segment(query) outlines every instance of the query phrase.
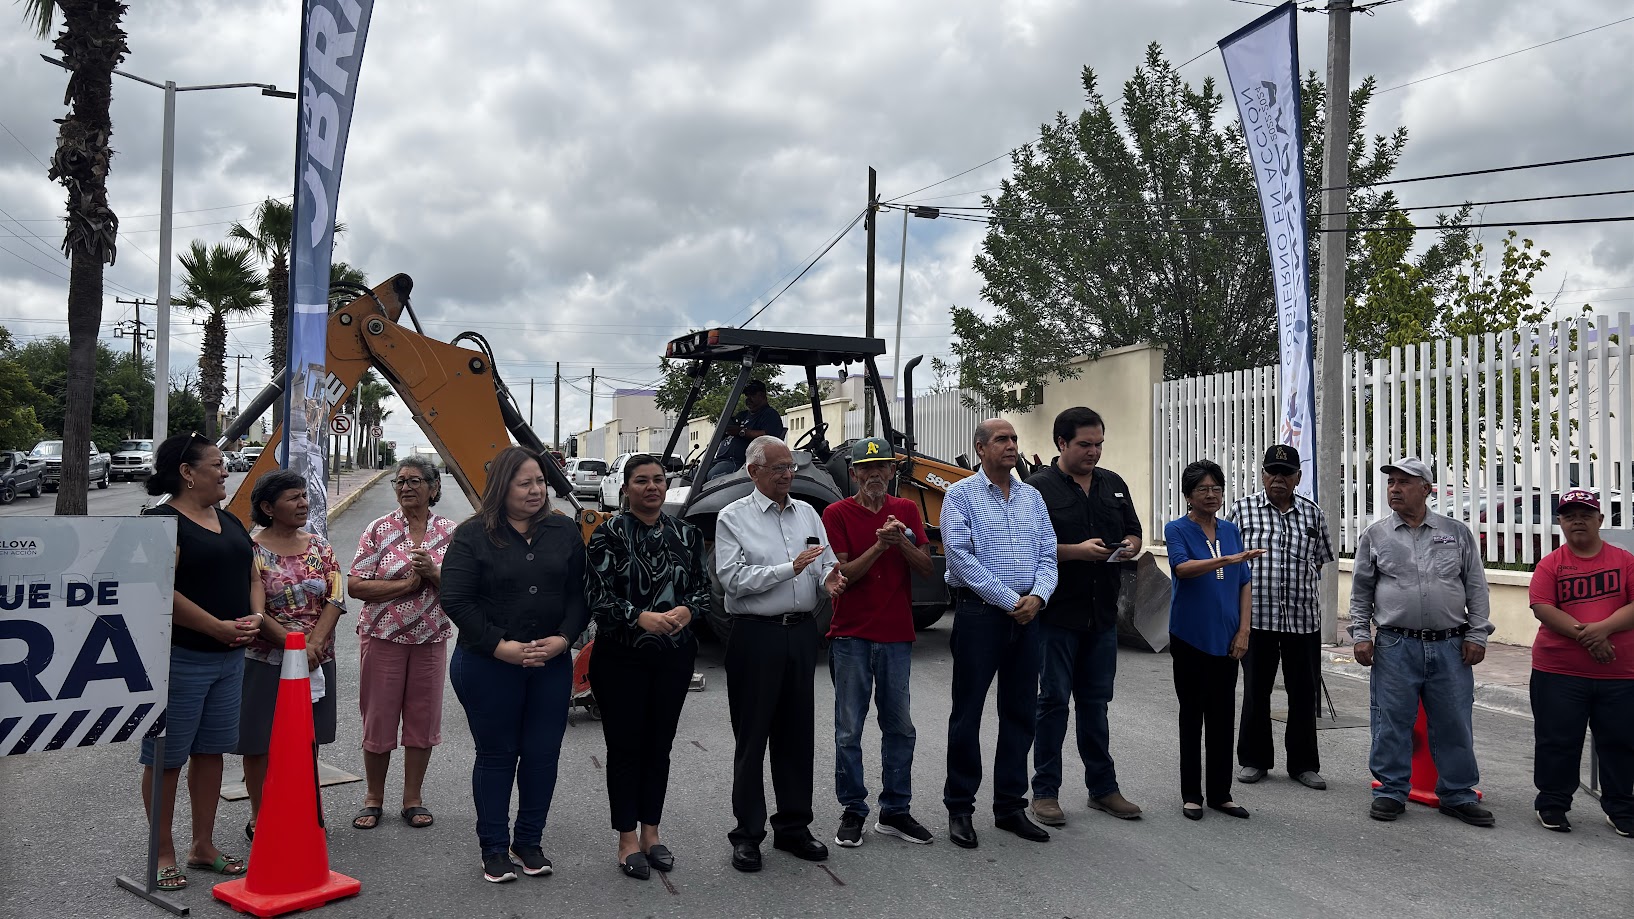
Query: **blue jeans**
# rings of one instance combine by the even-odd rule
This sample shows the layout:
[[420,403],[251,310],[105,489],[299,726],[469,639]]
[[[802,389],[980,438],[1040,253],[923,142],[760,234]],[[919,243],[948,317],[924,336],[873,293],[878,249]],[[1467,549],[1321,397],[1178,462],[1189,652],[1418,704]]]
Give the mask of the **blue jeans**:
[[[166,739],[162,770],[180,769],[192,754],[216,755],[234,752],[238,742],[244,656],[242,649],[223,652],[198,651],[172,645],[170,652],[167,704],[162,717]],[[143,766],[152,765],[156,745],[153,736],[142,739],[139,761]]]
[[504,852],[514,844],[509,821],[512,786],[518,789],[518,807],[514,830],[515,846],[539,846],[556,785],[560,747],[565,732],[572,677],[572,661],[568,654],[559,655],[540,668],[523,668],[456,645],[450,664],[450,681],[468,719],[476,751],[472,774],[473,797],[477,815],[476,830],[483,855]]
[[1036,729],[1039,661],[1038,621],[1022,626],[1001,609],[976,600],[959,599],[950,641],[953,660],[952,692],[944,802],[950,816],[971,816],[982,777],[981,726],[988,693],[996,676],[999,727],[993,767],[993,814],[999,818],[1021,813],[1026,804],[1029,753]]
[[1406,802],[1410,786],[1413,729],[1421,700],[1426,714],[1429,746],[1438,774],[1436,792],[1443,805],[1456,806],[1477,801],[1475,789],[1479,776],[1473,745],[1473,669],[1462,661],[1462,640],[1455,638],[1439,641],[1424,641],[1381,630],[1376,637],[1370,687],[1372,740],[1369,765],[1374,778],[1381,783],[1373,795]]
[[829,667],[835,693],[835,795],[846,812],[867,816],[869,810],[862,761],[861,741],[872,693],[881,732],[882,784],[878,798],[882,818],[909,812],[911,800],[911,771],[916,735],[910,712],[910,678],[912,642],[875,642],[864,639],[839,637],[830,642]]
[[1115,628],[1093,631],[1067,629],[1039,622],[1041,657],[1036,736],[1033,752],[1034,768],[1032,787],[1034,798],[1058,798],[1062,779],[1062,750],[1067,727],[1069,699],[1076,702],[1076,737],[1078,750],[1086,770],[1086,785],[1091,798],[1100,798],[1120,791],[1109,749],[1108,704],[1113,697],[1117,660],[1117,637]]

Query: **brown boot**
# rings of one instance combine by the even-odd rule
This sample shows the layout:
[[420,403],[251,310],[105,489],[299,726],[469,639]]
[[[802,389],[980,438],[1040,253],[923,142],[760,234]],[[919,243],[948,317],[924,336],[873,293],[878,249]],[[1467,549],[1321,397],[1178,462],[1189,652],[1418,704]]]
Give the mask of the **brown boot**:
[[1088,803],[1090,807],[1108,813],[1117,818],[1128,820],[1140,819],[1142,812],[1141,808],[1129,801],[1119,792],[1114,792],[1105,796],[1097,798],[1091,798]]
[[1066,824],[1066,820],[1058,802],[1058,798],[1049,798],[1035,797],[1032,802],[1031,811],[1033,818],[1039,822],[1048,826],[1062,826]]

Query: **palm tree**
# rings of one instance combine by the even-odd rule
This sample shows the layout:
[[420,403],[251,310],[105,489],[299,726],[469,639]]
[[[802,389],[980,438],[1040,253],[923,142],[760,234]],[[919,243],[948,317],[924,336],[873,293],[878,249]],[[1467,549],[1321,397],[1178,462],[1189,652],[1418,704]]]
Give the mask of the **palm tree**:
[[[266,359],[274,374],[280,375],[286,365],[289,306],[289,272],[288,259],[293,237],[293,208],[290,203],[269,197],[258,206],[249,225],[236,222],[228,230],[228,238],[245,244],[253,255],[266,266],[265,279],[271,307],[271,345]],[[281,422],[282,400],[274,400],[274,426]]]
[[360,379],[355,390],[357,397],[357,426],[362,432],[363,447],[358,460],[372,468],[378,455],[378,448],[371,428],[381,424],[392,412],[383,408],[382,401],[394,393],[390,385],[378,380],[372,371],[366,371]]
[[353,284],[368,288],[366,273],[344,261],[338,261],[331,264],[330,277],[329,312],[333,313],[351,303],[355,298],[351,292],[335,291],[334,284]]
[[116,0],[25,0],[24,17],[42,39],[50,35],[57,10],[62,12],[63,29],[53,42],[70,70],[65,100],[70,112],[59,123],[58,141],[47,176],[67,188],[66,231],[62,247],[70,262],[67,314],[69,333],[66,404],[70,407],[63,424],[64,458],[55,510],[57,515],[85,515],[88,510],[88,461],[94,393],[96,347],[101,321],[104,266],[115,263],[118,220],[108,203],[106,180],[112,153],[110,108],[113,71],[129,51],[120,22],[127,7]]
[[179,258],[184,270],[181,295],[172,298],[174,304],[206,313],[203,341],[198,364],[200,397],[205,407],[205,435],[213,440],[217,436],[219,411],[225,394],[227,317],[253,312],[265,305],[264,284],[257,271],[250,250],[223,243],[207,248],[204,242],[195,239]]

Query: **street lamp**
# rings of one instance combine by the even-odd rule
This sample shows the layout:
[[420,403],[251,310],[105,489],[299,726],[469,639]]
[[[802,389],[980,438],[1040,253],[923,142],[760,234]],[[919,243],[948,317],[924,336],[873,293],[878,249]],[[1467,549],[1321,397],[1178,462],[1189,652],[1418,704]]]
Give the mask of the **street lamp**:
[[[172,81],[158,82],[116,69],[115,74],[164,91],[160,218],[159,266],[157,296],[157,343],[155,350],[153,438],[156,443],[167,437],[168,419],[168,364],[170,340],[169,323],[171,296],[171,271],[175,106],[175,94],[179,92],[240,88],[260,88],[263,95],[297,100],[298,94],[279,90],[275,85],[251,82],[186,86],[178,86]],[[44,61],[71,71],[71,67],[63,61],[41,54]]]
[[895,336],[895,342],[893,348],[893,383],[892,390],[893,398],[900,396],[898,377],[901,360],[901,339],[903,308],[903,296],[905,281],[905,261],[909,215],[925,219],[937,219],[940,213],[939,208],[924,206],[905,206],[903,210],[903,227],[901,253],[899,261],[899,289]]

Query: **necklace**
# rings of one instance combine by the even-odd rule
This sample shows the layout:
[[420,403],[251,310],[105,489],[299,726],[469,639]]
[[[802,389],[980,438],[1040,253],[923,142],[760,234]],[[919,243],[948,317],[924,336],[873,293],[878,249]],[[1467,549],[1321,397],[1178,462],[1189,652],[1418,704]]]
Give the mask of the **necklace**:
[[[1217,540],[1205,540],[1211,553],[1212,557],[1217,559],[1222,557],[1220,547],[1219,541]],[[1217,580],[1224,580],[1224,572],[1223,567],[1215,569],[1215,575]]]

